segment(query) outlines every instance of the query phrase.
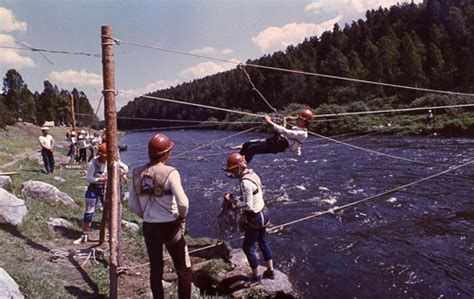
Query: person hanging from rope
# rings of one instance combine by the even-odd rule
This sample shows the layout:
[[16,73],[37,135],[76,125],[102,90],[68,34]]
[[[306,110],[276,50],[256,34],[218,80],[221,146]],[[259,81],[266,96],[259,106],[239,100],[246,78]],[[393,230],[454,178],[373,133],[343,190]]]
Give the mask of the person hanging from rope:
[[[75,244],[81,244],[89,241],[89,232],[92,222],[93,217],[95,213],[96,207],[99,202],[104,206],[104,199],[107,180],[107,160],[106,143],[104,143],[99,146],[98,155],[89,163],[86,178],[89,184],[85,193],[85,209],[83,218],[82,233],[81,237],[73,242]],[[120,161],[118,163],[120,175],[122,177],[128,173],[128,166]],[[120,183],[121,184],[123,180],[121,178]]]
[[[275,132],[275,135],[264,140],[253,141],[245,142],[242,147],[239,153],[245,157],[247,163],[250,163],[254,155],[258,154],[277,153],[283,152],[287,149],[290,149],[295,155],[301,155],[301,146],[308,137],[307,127],[314,121],[314,116],[311,110],[307,109],[300,109],[298,112],[296,117],[288,116],[284,118],[283,125],[279,125],[274,122],[270,116],[266,115],[264,117],[266,123],[272,126]],[[290,120],[296,120],[296,125],[289,129],[285,127]]]
[[165,134],[156,134],[149,142],[148,146],[149,164],[133,169],[133,176],[129,190],[129,209],[143,219],[143,233],[148,253],[150,264],[150,283],[154,298],[164,298],[162,280],[164,263],[163,258],[163,246],[164,244],[171,257],[178,276],[178,295],[180,299],[191,298],[192,273],[190,260],[184,235],[185,229],[185,219],[188,213],[189,202],[181,184],[180,174],[177,169],[166,165],[170,157],[174,144]]
[[231,202],[234,208],[242,209],[243,213],[243,229],[245,232],[245,236],[242,247],[251,268],[252,273],[248,281],[249,284],[259,283],[260,279],[258,272],[258,262],[256,254],[256,249],[257,243],[262,253],[267,269],[263,274],[263,278],[274,279],[275,277],[273,266],[272,252],[267,240],[267,235],[266,228],[270,222],[270,217],[268,209],[265,206],[261,181],[258,175],[251,169],[247,168],[245,157],[238,153],[233,153],[228,156],[227,165],[223,170],[230,173],[230,177],[239,179],[240,187],[240,196],[237,200],[234,195],[230,193],[224,194],[224,200]]

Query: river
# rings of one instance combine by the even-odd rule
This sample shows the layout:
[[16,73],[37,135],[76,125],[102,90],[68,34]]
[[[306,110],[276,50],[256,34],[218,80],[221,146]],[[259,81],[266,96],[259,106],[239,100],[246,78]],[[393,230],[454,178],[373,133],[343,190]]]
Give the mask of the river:
[[[370,200],[333,215],[327,215],[289,226],[269,237],[274,254],[275,267],[288,274],[302,298],[474,298],[474,163],[454,171],[387,195]],[[356,137],[348,143],[388,154],[429,163],[420,164],[372,154],[342,145],[318,139],[311,139],[303,145],[303,154],[299,158],[289,152],[255,156],[250,166],[261,176],[267,204],[272,214],[272,222],[276,225],[357,200],[427,177],[468,161],[474,157],[474,139],[459,138],[403,137],[369,135]],[[223,194],[234,189],[238,181],[226,177],[222,171],[228,154],[233,152],[232,147],[251,139],[268,137],[268,134],[251,133],[226,140],[170,160],[169,164],[180,170],[184,188],[190,199],[190,209],[188,221],[190,235],[194,237],[218,237],[217,228],[212,224],[219,211]],[[205,131],[181,130],[165,132],[176,144],[172,154],[177,154],[235,133],[227,131]],[[154,132],[127,133],[119,143],[128,145],[128,151],[120,153],[122,160],[133,168],[147,162],[147,144]],[[232,247],[240,247],[239,243],[233,242]]]

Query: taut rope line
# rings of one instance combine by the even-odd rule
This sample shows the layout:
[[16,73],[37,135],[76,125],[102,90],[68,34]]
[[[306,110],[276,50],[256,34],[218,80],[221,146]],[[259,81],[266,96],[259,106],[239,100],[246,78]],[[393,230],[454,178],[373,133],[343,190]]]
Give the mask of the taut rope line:
[[121,93],[123,94],[127,94],[133,96],[150,99],[180,104],[198,107],[217,110],[226,112],[239,114],[257,117],[263,117],[263,115],[248,112],[229,109],[200,104],[182,101],[165,98],[152,96],[143,95],[135,94],[127,92],[122,91]]
[[311,131],[308,131],[309,134],[340,144],[348,146],[357,149],[371,153],[397,159],[415,163],[427,165],[431,165],[431,164],[424,162],[410,159],[396,156],[389,154],[384,153],[369,149],[361,147],[354,145],[325,136]]
[[196,147],[187,151],[182,152],[178,154],[174,155],[175,158],[196,150],[206,147],[219,142],[236,136],[241,135],[254,130],[258,128],[259,126],[255,127],[254,127],[225,137],[214,141],[210,143]]
[[240,69],[243,71],[252,87],[253,90],[262,98],[269,108],[275,112],[277,114],[279,114],[278,110],[272,106],[269,102],[263,95],[256,87],[247,71],[246,70],[244,65],[243,64],[239,64],[238,67]]
[[[405,184],[401,186],[393,188],[375,195],[358,200],[347,204],[342,206],[334,207],[325,211],[319,212],[314,212],[309,215],[305,217],[301,218],[272,227],[267,230],[268,233],[273,233],[280,230],[285,227],[301,222],[322,216],[328,214],[333,214],[337,211],[341,211],[348,208],[367,201],[380,197],[417,184],[434,178],[464,167],[474,162],[474,160],[470,160],[465,163],[448,169],[433,175],[419,179],[410,183]],[[220,241],[215,244],[210,245],[189,251],[189,254],[197,252],[216,247],[225,243],[224,241]],[[132,269],[137,268],[148,265],[150,263],[145,263],[130,267],[123,267],[120,269]],[[226,241],[227,242],[231,242],[239,240],[244,238],[244,236],[240,236]]]
[[[250,63],[246,63],[245,65],[250,67],[273,70],[286,72],[307,75],[326,78],[368,84],[390,87],[421,91],[435,93],[474,97],[474,94],[470,93],[455,92],[424,88],[421,88],[409,86],[394,84],[380,82],[339,76],[296,70],[261,65]],[[116,45],[125,44],[140,47],[147,48],[183,55],[223,62],[235,64],[237,65],[242,64],[242,62],[201,55],[193,54],[181,51],[159,47],[147,44],[133,42],[123,41],[116,38],[112,39],[118,44]]]
[[[380,110],[369,111],[353,112],[336,113],[328,114],[317,114],[314,116],[315,118],[326,117],[332,117],[352,115],[377,114],[386,113],[401,112],[416,111],[420,110],[437,109],[456,108],[469,107],[474,107],[474,103],[472,104],[460,104],[456,105],[434,106],[423,107],[405,108],[398,109]],[[193,106],[222,111],[239,114],[252,116],[257,117],[263,117],[263,114],[258,114],[242,111],[212,106],[182,101],[159,97],[143,95],[121,91],[121,93],[133,96],[174,103]]]

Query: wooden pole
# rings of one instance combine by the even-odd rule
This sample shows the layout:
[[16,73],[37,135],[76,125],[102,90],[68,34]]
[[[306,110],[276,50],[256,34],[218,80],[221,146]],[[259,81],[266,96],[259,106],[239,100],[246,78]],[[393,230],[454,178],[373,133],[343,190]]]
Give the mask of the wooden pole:
[[75,113],[74,106],[75,108],[74,103],[74,97],[72,93],[71,92],[70,99],[71,112],[72,126],[72,130],[75,131],[76,129]]
[[118,276],[117,272],[118,268],[118,249],[119,245],[118,238],[118,227],[121,215],[118,214],[119,191],[118,162],[117,139],[117,125],[115,95],[115,77],[114,54],[113,48],[114,42],[112,38],[112,30],[111,26],[101,26],[102,57],[103,75],[104,112],[106,132],[107,152],[107,169],[108,177],[106,191],[106,201],[109,203],[110,211],[108,211],[109,219],[109,231],[110,263],[109,274],[110,280],[109,297],[113,299],[118,298]]

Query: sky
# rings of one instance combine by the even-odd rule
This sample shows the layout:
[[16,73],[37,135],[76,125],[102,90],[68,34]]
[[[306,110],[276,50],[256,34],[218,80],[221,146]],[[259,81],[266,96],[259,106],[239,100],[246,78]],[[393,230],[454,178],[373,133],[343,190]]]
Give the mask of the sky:
[[[94,54],[101,54],[100,31],[101,25],[111,25],[114,37],[118,40],[159,47],[236,62],[228,63],[137,47],[124,44],[114,46],[116,88],[119,92],[117,99],[117,110],[135,97],[124,93],[140,94],[168,87],[234,68],[239,63],[284,49],[291,44],[296,45],[311,36],[320,36],[322,32],[332,29],[335,23],[343,26],[359,19],[365,19],[366,10],[392,6],[402,0],[323,0],[311,1],[289,0],[230,0],[200,1],[182,0],[168,1],[120,0],[83,0],[79,1],[65,0],[0,0],[0,46],[24,47],[28,45],[34,48]],[[70,90],[74,87],[85,92],[95,111],[101,98],[102,82],[102,60],[96,57],[45,53],[46,58],[37,52],[0,48],[0,74],[4,77],[8,69],[14,68],[20,73],[31,91],[42,92],[44,80],[48,80],[59,87]],[[98,116],[102,120],[104,110],[100,109]]]

